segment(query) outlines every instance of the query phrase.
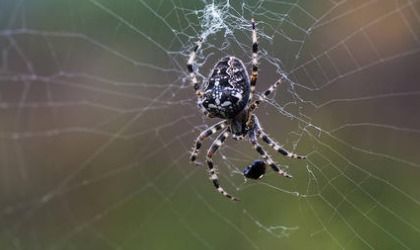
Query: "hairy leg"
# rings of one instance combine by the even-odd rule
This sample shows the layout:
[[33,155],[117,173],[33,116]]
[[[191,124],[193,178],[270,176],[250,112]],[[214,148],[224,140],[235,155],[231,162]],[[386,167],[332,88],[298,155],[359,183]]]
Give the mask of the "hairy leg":
[[190,157],[191,162],[195,162],[199,153],[199,149],[200,149],[202,145],[202,141],[206,139],[213,134],[222,129],[226,127],[227,122],[226,121],[222,121],[201,132],[199,136],[197,137],[195,141],[193,150]]
[[220,193],[224,196],[234,201],[238,201],[239,199],[235,197],[234,197],[225,191],[221,186],[215,169],[214,166],[212,158],[214,154],[223,144],[226,138],[229,136],[230,133],[226,128],[217,138],[213,143],[209,149],[207,153],[207,162],[209,170],[210,179],[217,190]]

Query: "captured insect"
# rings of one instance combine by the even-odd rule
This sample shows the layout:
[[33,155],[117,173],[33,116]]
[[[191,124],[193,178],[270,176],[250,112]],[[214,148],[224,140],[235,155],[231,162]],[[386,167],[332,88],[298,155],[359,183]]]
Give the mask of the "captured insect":
[[201,132],[195,141],[194,147],[190,158],[191,162],[195,162],[203,141],[216,132],[221,131],[208,150],[206,160],[208,166],[210,178],[217,191],[226,197],[235,201],[239,199],[231,195],[224,190],[220,184],[213,162],[212,157],[230,135],[236,140],[241,140],[247,137],[257,152],[262,156],[263,160],[256,161],[245,169],[243,173],[245,177],[253,179],[261,178],[265,171],[265,165],[270,166],[272,170],[283,176],[291,178],[292,176],[280,168],[265,151],[259,143],[258,138],[275,150],[286,157],[300,159],[305,159],[305,157],[289,152],[273,140],[266,134],[261,126],[257,117],[254,112],[260,103],[266,98],[272,94],[283,79],[278,80],[271,86],[263,92],[262,96],[253,100],[258,74],[258,46],[255,20],[251,19],[252,41],[252,70],[249,77],[243,62],[235,56],[228,56],[219,60],[212,69],[208,78],[202,86],[199,82],[197,74],[194,68],[196,55],[198,50],[202,46],[203,40],[198,41],[190,55],[187,63],[187,67],[195,93],[198,99],[197,103],[205,115],[211,118],[221,118],[223,120]]
[[252,164],[244,168],[243,173],[243,174],[246,178],[253,179],[258,179],[262,178],[266,171],[266,164],[264,161],[260,160],[255,160]]

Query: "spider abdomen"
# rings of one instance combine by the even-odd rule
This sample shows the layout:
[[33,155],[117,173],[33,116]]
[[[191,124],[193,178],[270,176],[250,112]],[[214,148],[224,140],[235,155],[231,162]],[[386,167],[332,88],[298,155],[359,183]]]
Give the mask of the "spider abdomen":
[[250,82],[249,77],[244,65],[240,59],[230,56],[231,57],[226,57],[217,62],[210,75],[204,89],[204,94],[199,104],[207,110],[210,115],[224,119],[232,119],[242,111],[246,106],[249,99],[250,91]]

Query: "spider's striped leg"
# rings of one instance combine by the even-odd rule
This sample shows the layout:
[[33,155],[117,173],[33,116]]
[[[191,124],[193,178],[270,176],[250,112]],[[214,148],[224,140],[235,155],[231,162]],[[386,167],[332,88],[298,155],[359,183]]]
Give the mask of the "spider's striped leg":
[[200,149],[202,145],[202,141],[206,139],[213,134],[222,129],[226,127],[227,121],[223,120],[225,121],[222,121],[201,132],[199,136],[196,139],[193,150],[190,157],[191,162],[195,162],[195,160],[196,160]]
[[[262,101],[275,91],[278,86],[282,83],[283,77],[282,77],[273,84],[266,90],[264,92],[262,97],[260,97],[252,102],[249,107],[248,113],[250,118],[252,114]],[[249,124],[249,120],[248,123],[246,124]]]
[[289,158],[298,159],[306,159],[306,156],[297,155],[297,154],[289,152],[277,143],[270,138],[262,129],[259,129],[258,133],[260,138],[271,147],[278,152],[283,155]]
[[278,86],[282,83],[283,79],[283,77],[282,77],[279,79],[266,90],[265,90],[263,94],[264,98],[266,98],[277,89]]
[[255,130],[258,136],[266,143],[275,150],[281,154],[289,158],[300,159],[306,159],[306,157],[304,156],[298,155],[290,152],[285,149],[269,137],[264,131],[260,124],[258,119],[256,115],[252,115],[252,120],[255,127]]
[[230,133],[226,128],[217,138],[212,144],[207,153],[207,162],[209,170],[210,179],[217,190],[219,192],[226,197],[234,201],[238,201],[239,199],[235,197],[234,197],[225,191],[220,185],[218,177],[216,173],[216,170],[213,163],[212,157],[214,154],[218,149],[218,148],[222,146],[226,138],[229,136]]
[[196,44],[194,47],[194,48],[189,57],[189,59],[187,63],[187,68],[192,82],[191,83],[195,92],[195,94],[198,96],[202,96],[203,94],[201,90],[200,92],[200,85],[198,81],[196,72],[194,71],[193,64],[195,63],[195,59],[197,54],[197,52],[201,46],[203,41],[201,38]]
[[271,155],[268,155],[262,147],[257,141],[257,137],[255,135],[251,135],[253,136],[250,136],[250,141],[252,145],[253,145],[255,149],[262,157],[265,163],[271,167],[272,169],[272,170],[285,177],[292,178],[292,176],[285,171],[280,169],[274,162],[270,156]]
[[250,84],[250,93],[249,100],[252,100],[255,89],[257,79],[258,75],[258,44],[256,30],[256,24],[254,19],[252,17],[251,21],[252,29],[252,70]]

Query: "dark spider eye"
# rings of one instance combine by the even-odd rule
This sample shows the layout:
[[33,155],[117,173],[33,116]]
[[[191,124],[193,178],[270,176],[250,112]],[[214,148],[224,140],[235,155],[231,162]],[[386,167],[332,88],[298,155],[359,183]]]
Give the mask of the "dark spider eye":
[[266,164],[261,160],[255,160],[252,164],[244,168],[243,173],[246,178],[253,179],[257,179],[262,178],[266,171]]

